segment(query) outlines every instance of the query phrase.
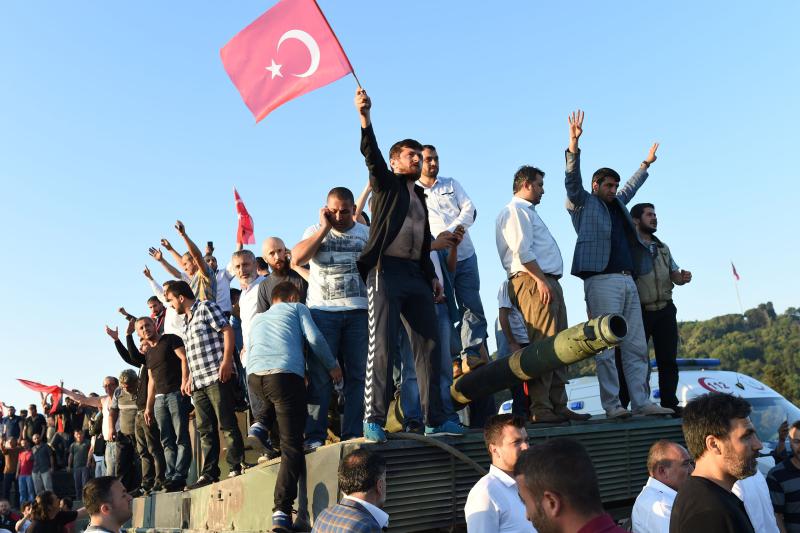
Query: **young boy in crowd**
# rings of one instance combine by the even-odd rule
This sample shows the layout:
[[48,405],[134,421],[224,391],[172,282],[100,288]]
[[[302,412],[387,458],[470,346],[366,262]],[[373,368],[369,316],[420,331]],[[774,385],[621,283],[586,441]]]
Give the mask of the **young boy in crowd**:
[[306,417],[305,359],[303,349],[303,339],[307,340],[315,357],[319,358],[335,383],[342,380],[342,372],[321,333],[314,323],[307,307],[299,302],[300,294],[297,286],[290,282],[282,282],[275,286],[271,295],[271,307],[265,312],[256,315],[252,322],[246,350],[247,355],[248,386],[251,394],[256,395],[261,401],[253,402],[254,416],[257,422],[269,429],[277,421],[282,459],[274,492],[273,529],[292,531],[292,507],[297,494],[298,478],[305,473],[305,460],[303,448],[304,429]]

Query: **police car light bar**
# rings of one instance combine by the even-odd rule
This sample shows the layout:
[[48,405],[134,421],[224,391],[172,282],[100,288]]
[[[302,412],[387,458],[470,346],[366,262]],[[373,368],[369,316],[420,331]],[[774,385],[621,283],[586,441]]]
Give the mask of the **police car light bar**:
[[[721,361],[717,358],[679,358],[675,360],[679,368],[708,368],[721,366]],[[657,360],[651,360],[650,363],[651,368],[657,368]]]

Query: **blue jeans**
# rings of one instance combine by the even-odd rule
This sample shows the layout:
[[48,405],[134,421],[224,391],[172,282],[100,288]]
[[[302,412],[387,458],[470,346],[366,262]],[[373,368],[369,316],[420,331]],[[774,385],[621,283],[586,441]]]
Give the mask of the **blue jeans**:
[[183,396],[177,391],[155,397],[155,415],[165,456],[166,466],[165,480],[185,481],[187,478],[192,456],[188,425],[188,415],[189,411],[188,398]]
[[[450,389],[453,382],[452,367],[452,357],[450,351],[450,338],[453,327],[451,322],[448,308],[446,303],[435,304],[438,320],[439,335],[440,343],[441,372],[439,379],[443,413],[446,420],[458,422],[459,418],[453,407],[451,398]],[[413,357],[407,334],[403,330],[400,335],[399,346],[399,352],[401,356],[401,406],[403,413],[404,425],[411,421],[420,422],[422,418],[419,393]]]
[[480,348],[487,336],[487,323],[480,296],[480,278],[478,268],[477,255],[473,254],[470,258],[458,261],[455,273],[451,274],[454,290],[460,313],[462,314],[461,329],[462,356],[480,356]]
[[32,476],[28,475],[26,476],[19,476],[17,480],[18,484],[19,492],[20,503],[25,502],[29,502],[33,501],[36,495],[35,487],[33,481]]
[[[363,431],[365,378],[368,343],[368,329],[367,310],[357,309],[338,311],[327,311],[311,309],[312,318],[325,339],[333,355],[339,360],[344,376],[344,411],[342,416],[341,439],[345,440],[361,437]],[[308,416],[305,428],[306,442],[318,441],[325,442],[327,433],[327,415],[333,387],[329,372],[316,357],[310,356],[307,360],[309,375],[309,383],[307,399]]]

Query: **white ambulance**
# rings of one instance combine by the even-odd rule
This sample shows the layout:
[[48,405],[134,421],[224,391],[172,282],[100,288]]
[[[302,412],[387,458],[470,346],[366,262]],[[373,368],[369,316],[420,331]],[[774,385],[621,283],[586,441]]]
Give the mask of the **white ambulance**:
[[[792,423],[800,419],[800,409],[787,400],[779,393],[752,377],[732,371],[717,370],[721,362],[717,359],[678,359],[679,381],[677,391],[678,400],[682,406],[694,397],[711,392],[729,393],[746,399],[752,407],[751,419],[764,446],[761,453],[765,456],[775,449],[777,442],[777,429],[785,421]],[[598,382],[596,376],[588,376],[570,380],[566,388],[569,400],[568,407],[579,413],[588,413],[601,418],[605,413],[600,403]],[[658,379],[658,371],[654,368],[650,377],[651,399],[656,403],[660,403],[660,393]],[[761,457],[759,461],[759,467],[764,473],[775,464],[771,457]],[[502,405],[501,412],[511,412],[511,400]]]

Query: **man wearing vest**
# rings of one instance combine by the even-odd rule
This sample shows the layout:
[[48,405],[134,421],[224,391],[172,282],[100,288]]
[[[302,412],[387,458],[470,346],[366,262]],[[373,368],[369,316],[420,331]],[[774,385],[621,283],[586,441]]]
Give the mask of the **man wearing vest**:
[[[637,278],[636,283],[642,308],[642,316],[647,342],[652,338],[659,375],[659,385],[661,406],[672,409],[680,414],[676,392],[678,381],[678,369],[676,361],[678,340],[678,331],[676,317],[676,308],[672,300],[672,290],[674,285],[683,285],[690,282],[692,278],[691,272],[679,269],[667,245],[658,239],[654,234],[657,228],[657,219],[653,203],[640,203],[633,206],[630,212],[640,240],[648,247],[649,253],[639,251],[642,262],[646,261],[652,264],[652,269]],[[627,388],[619,361],[617,365],[620,382],[620,400],[623,406],[627,405]]]

